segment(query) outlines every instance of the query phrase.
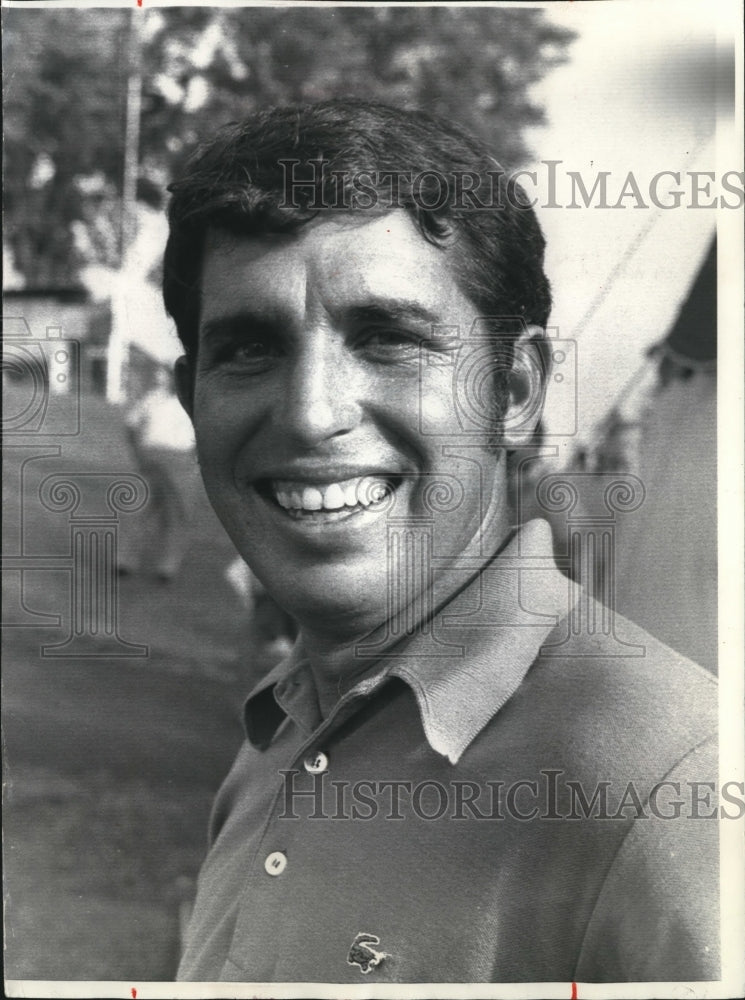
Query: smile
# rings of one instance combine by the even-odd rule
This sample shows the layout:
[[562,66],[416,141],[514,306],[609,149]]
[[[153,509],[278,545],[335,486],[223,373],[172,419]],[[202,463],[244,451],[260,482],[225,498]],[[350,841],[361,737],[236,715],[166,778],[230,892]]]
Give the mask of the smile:
[[334,520],[367,510],[374,511],[383,507],[400,482],[400,477],[383,477],[379,475],[364,475],[340,481],[311,483],[286,480],[267,480],[257,483],[257,490],[280,507],[291,517],[298,519],[328,519],[330,514]]

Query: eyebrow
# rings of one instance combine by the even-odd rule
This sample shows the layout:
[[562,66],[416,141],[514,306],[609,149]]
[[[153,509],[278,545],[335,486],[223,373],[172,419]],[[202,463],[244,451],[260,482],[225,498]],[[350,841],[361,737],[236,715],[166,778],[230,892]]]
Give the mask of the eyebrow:
[[275,332],[286,319],[279,314],[254,313],[249,310],[240,310],[242,311],[208,320],[200,328],[200,339],[209,341],[235,338],[245,333],[248,327],[252,333],[268,333]]
[[341,310],[343,316],[350,320],[358,322],[409,322],[422,323],[430,325],[442,325],[442,318],[424,307],[420,304],[412,301],[379,299],[372,299],[358,305],[351,305]]
[[[362,303],[345,306],[339,310],[339,317],[348,322],[406,322],[430,325],[442,325],[442,318],[415,301],[372,298]],[[202,340],[219,340],[239,336],[248,328],[254,333],[275,333],[278,329],[292,324],[292,319],[278,311],[255,313],[248,309],[243,309],[236,313],[207,320],[202,326],[200,332]]]

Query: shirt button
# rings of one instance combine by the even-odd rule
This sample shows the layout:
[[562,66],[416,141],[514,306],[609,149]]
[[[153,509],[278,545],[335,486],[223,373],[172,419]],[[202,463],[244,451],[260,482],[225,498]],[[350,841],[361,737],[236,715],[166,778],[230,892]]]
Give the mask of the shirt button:
[[319,774],[325,772],[328,768],[329,763],[328,758],[323,752],[318,751],[308,755],[304,761],[304,767],[306,771],[312,774]]
[[265,870],[270,876],[278,876],[284,871],[287,865],[287,858],[284,853],[277,851],[269,854],[265,860],[264,864]]

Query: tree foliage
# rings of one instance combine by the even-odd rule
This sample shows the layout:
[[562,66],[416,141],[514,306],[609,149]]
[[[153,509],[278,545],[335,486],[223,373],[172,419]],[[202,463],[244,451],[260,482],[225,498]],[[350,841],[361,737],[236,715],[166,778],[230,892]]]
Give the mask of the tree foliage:
[[143,70],[138,197],[154,205],[161,205],[166,181],[197,141],[222,123],[269,104],[347,96],[371,98],[428,110],[455,120],[490,139],[507,167],[525,161],[524,128],[542,122],[543,110],[531,99],[531,87],[565,57],[572,34],[551,24],[540,9],[439,6],[329,7],[185,7],[150,10],[6,9],[4,13],[6,160],[6,232],[17,267],[31,284],[72,282],[83,263],[117,264],[125,101],[133,21]]

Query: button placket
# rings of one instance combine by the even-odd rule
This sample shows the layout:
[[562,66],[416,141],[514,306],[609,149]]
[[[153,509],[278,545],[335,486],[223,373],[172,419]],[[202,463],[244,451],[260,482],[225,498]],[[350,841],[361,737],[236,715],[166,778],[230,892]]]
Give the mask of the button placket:
[[[295,768],[300,757],[305,772],[313,776],[325,773],[329,767],[329,756],[324,751],[312,749],[313,744],[321,736],[336,728],[349,713],[359,698],[352,696],[347,703],[341,702],[336,711],[319,726],[310,738],[305,741],[305,745],[298,748],[294,755]],[[288,862],[287,854],[283,851],[273,850],[265,856],[263,866],[265,873],[274,878],[283,874],[287,868]],[[281,784],[273,798],[270,815],[260,840],[265,844],[276,832],[276,824],[282,792]]]
[[[267,777],[280,777],[267,804],[268,808],[256,848],[252,850],[228,958],[239,969],[261,969],[270,979],[272,974],[272,946],[292,920],[302,900],[298,895],[307,877],[313,882],[313,872],[317,873],[318,845],[322,852],[327,824],[292,821],[286,816],[287,780],[296,781],[298,790],[310,789],[329,780],[324,776],[343,764],[334,754],[341,753],[335,734],[366,699],[357,693],[342,699],[330,716],[312,729],[305,729],[289,715],[265,752],[270,759],[264,771]],[[327,808],[323,807],[330,817],[338,805],[331,794]],[[260,911],[266,917],[258,926],[256,915]],[[313,799],[299,800],[311,806]],[[288,866],[292,857],[293,867]]]

